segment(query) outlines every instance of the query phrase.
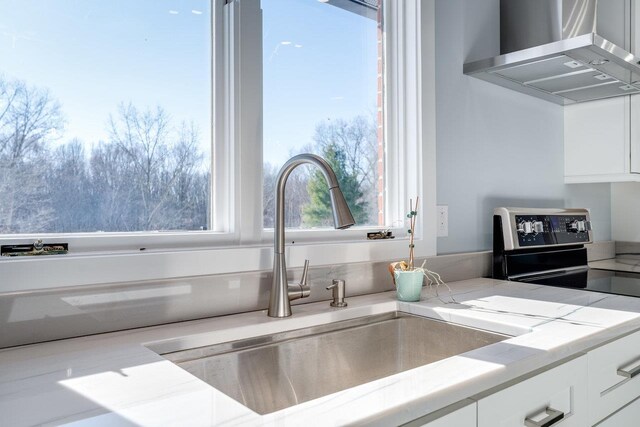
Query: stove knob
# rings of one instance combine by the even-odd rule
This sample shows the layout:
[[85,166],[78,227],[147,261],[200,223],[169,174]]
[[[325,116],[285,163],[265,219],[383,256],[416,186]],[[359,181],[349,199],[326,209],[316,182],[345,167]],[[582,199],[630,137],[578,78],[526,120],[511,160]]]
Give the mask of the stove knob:
[[574,220],[574,221],[567,223],[567,231],[570,232],[577,233],[581,233],[586,232],[591,230],[591,223],[590,221],[578,220]]
[[523,221],[518,224],[517,231],[522,234],[526,236],[526,235],[535,233],[534,228],[534,223],[530,221]]
[[536,234],[544,232],[544,223],[541,221],[534,221],[533,223],[533,227],[534,231]]

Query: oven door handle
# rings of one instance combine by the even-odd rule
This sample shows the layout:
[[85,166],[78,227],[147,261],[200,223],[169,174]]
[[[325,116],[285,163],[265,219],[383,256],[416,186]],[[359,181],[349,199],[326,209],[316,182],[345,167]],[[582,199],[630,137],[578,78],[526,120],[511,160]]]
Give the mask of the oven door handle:
[[550,278],[561,277],[570,274],[585,272],[589,271],[589,267],[581,266],[576,267],[566,268],[560,269],[548,270],[542,273],[536,274],[524,274],[509,276],[508,280],[518,281],[523,282],[530,283],[535,280],[547,279]]

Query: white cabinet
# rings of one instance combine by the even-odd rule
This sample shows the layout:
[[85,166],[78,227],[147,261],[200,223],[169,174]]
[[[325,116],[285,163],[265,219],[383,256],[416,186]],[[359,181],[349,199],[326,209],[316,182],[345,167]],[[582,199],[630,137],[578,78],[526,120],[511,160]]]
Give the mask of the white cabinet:
[[[640,181],[640,95],[633,95],[576,104],[564,107],[564,129],[565,183],[624,182]],[[640,0],[608,0],[611,5],[604,5],[605,9],[613,5],[626,10],[625,15],[629,16],[625,23],[625,27],[618,35],[611,29],[605,29],[606,34],[617,44],[629,48],[636,56],[640,56]]]
[[478,401],[478,427],[516,427],[541,425],[564,427],[583,427],[587,425],[588,414],[587,401],[587,356],[582,356],[501,390]]
[[[640,115],[640,97],[633,97],[633,102],[626,96],[577,104],[564,107],[564,145],[565,183],[603,182],[614,182],[640,180],[640,174],[636,175],[632,174],[631,150],[632,152],[630,121],[630,106],[632,102]],[[634,133],[636,141],[640,141],[640,117],[633,121],[639,130]]]
[[477,423],[476,418],[476,404],[474,403],[456,411],[435,420],[422,425],[424,427],[476,427]]
[[628,403],[640,396],[640,331],[632,334],[593,350],[588,353],[589,373],[588,377],[589,403],[589,425],[593,425],[616,411]]
[[434,413],[404,425],[407,427],[477,427],[476,408],[476,403],[470,400],[468,400],[460,403],[464,406],[451,412],[447,409],[444,410],[445,415],[442,415],[443,410]]
[[564,149],[565,183],[630,182],[640,182],[640,94],[576,104],[564,107]]
[[572,427],[594,426],[599,427],[635,427],[640,425],[640,330],[601,346],[563,364],[535,374],[521,381],[505,385],[495,392],[491,390],[408,423],[411,427],[521,427],[525,426]]

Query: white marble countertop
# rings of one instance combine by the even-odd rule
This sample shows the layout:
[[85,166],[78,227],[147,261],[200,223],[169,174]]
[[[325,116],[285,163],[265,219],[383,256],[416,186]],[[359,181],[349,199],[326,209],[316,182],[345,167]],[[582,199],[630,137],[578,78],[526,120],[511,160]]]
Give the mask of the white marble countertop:
[[[99,426],[133,425],[158,426],[265,425],[299,426],[375,423],[382,425],[399,424],[472,396],[510,380],[640,328],[640,299],[575,290],[484,279],[475,279],[450,284],[457,303],[445,304],[426,290],[420,303],[398,303],[393,292],[348,298],[349,306],[343,309],[330,309],[327,302],[294,306],[294,316],[287,319],[270,319],[263,311],[40,344],[0,351],[0,424],[9,426],[65,424]],[[398,310],[508,334],[514,337],[495,344],[262,416],[258,415],[150,350],[147,346],[169,348],[179,340],[195,347],[390,311]]]
[[640,273],[640,259],[635,258],[624,258],[618,257],[616,258],[589,262],[589,267],[596,269],[635,273]]

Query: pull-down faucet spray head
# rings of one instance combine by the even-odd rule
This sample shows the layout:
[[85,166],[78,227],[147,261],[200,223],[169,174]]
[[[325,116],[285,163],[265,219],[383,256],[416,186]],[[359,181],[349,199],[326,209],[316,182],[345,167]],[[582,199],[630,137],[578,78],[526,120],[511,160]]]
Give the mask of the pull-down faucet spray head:
[[354,225],[355,221],[340,188],[337,186],[329,189],[332,208],[334,224],[335,229],[345,229]]

